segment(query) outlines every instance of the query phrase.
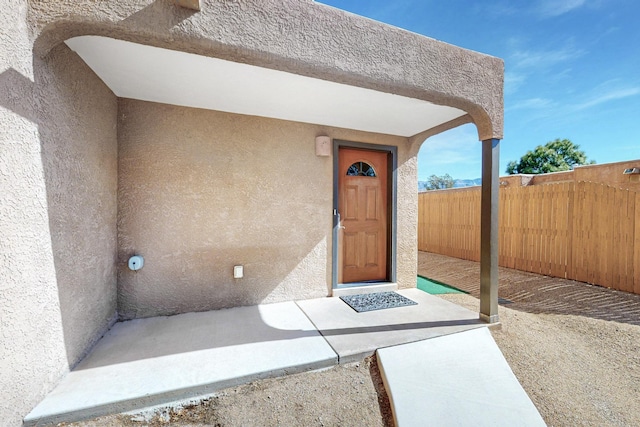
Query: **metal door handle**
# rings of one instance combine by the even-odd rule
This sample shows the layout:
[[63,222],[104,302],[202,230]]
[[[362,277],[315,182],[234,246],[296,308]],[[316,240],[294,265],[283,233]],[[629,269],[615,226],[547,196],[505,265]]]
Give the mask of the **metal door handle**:
[[345,229],[345,226],[341,225],[341,220],[340,213],[339,213],[335,210],[334,209],[334,213],[337,217],[337,228],[340,229]]

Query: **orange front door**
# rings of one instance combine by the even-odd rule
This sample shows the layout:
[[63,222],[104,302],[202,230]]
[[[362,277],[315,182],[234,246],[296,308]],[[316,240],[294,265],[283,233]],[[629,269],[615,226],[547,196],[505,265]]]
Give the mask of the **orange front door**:
[[388,153],[379,151],[363,150],[351,148],[339,148],[338,193],[338,210],[341,220],[339,238],[339,283],[348,283],[387,280],[388,212],[387,202],[388,198],[387,190],[388,186],[387,176],[388,172]]

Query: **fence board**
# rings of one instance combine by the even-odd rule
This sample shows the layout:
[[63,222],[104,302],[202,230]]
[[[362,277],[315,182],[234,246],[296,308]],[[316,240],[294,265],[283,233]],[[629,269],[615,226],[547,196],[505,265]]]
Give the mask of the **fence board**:
[[[640,218],[640,193],[587,182],[573,182],[524,187],[501,187],[499,193],[499,265],[511,268],[591,283],[640,294]],[[465,189],[433,191],[419,194],[419,211],[418,246],[420,250],[476,261],[480,259],[480,213],[481,193],[479,187]]]
[[620,289],[629,292],[634,292],[634,251],[633,251],[636,232],[635,227],[635,214],[637,207],[635,193],[628,190],[623,190],[624,198],[624,223],[619,232],[620,242],[619,247],[629,248],[628,250],[620,251],[621,257],[621,262],[618,267],[620,271],[625,273],[621,280],[621,285]]
[[584,266],[584,250],[586,243],[586,235],[587,231],[584,225],[585,216],[584,213],[584,183],[578,182],[575,187],[573,213],[574,213],[570,219],[573,225],[572,229],[571,242],[573,262],[572,263],[573,269],[572,276],[567,277],[582,281],[587,281],[587,273]]

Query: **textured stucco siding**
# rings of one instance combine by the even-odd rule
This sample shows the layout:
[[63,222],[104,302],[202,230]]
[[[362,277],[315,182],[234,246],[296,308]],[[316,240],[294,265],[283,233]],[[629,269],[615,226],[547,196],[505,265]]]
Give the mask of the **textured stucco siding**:
[[0,0],[3,12],[0,18],[0,207],[0,425],[21,426],[23,418],[53,387],[104,329],[115,313],[115,235],[116,181],[115,98],[77,57],[69,51],[56,50],[54,58],[34,59],[27,17],[27,1]]
[[[476,125],[481,139],[501,138],[503,125],[503,61],[305,0],[203,0],[200,13],[175,6],[171,1],[141,0],[104,1],[86,0],[35,1],[0,0],[0,191],[0,424],[15,427],[110,325],[119,306],[126,318],[329,295],[331,278],[332,157],[315,157],[314,137],[322,133],[336,139],[398,146],[397,276],[399,287],[415,287],[417,247],[416,155],[422,141],[377,134],[125,100],[119,101],[62,41],[73,36],[93,34],[214,57],[412,97],[465,110]],[[145,256],[146,266],[134,274],[126,268],[127,257],[135,252]],[[232,280],[232,265],[245,265],[245,279]]]
[[22,419],[68,369],[57,291],[55,271],[48,222],[47,197],[38,131],[37,109],[31,99],[35,90],[31,48],[25,25],[27,10],[26,1],[1,0],[2,12],[0,16],[0,68],[0,334],[0,420],[7,426],[21,426]]
[[576,166],[574,170],[568,171],[536,175],[532,176],[530,185],[537,185],[545,183],[562,182],[570,181],[575,182],[585,181],[589,182],[602,183],[609,186],[638,191],[640,190],[640,175],[634,174],[622,174],[627,168],[640,168],[640,159],[612,163]]
[[[378,144],[399,145],[400,197],[406,197],[399,210],[400,234],[399,276],[404,286],[415,286],[415,209],[410,206],[415,189],[415,159],[407,159],[407,139],[285,121],[122,99],[119,111],[119,184],[118,190],[119,280],[119,312],[122,318],[144,317],[243,305],[328,296],[331,288],[331,271],[333,188],[333,158],[315,156],[315,136],[323,133],[335,138]],[[135,273],[127,268],[127,259],[134,254],[143,255],[145,266]],[[233,279],[233,265],[244,265],[244,279]]]
[[47,193],[47,201],[51,239],[65,341],[69,365],[74,366],[97,338],[108,329],[116,318],[117,286],[116,260],[117,232],[117,98],[81,59],[65,45],[61,44],[52,51],[44,61],[37,60],[36,81],[41,82],[38,97],[41,104],[39,131]]
[[38,44],[38,52],[45,52],[61,41],[77,35],[94,34],[230,60],[421,99],[458,108],[469,113],[478,129],[480,139],[503,138],[503,85],[504,65],[501,59],[464,49],[308,0],[246,0],[240,1],[204,0],[200,12],[174,6],[172,2],[140,1],[96,2],[92,0],[33,2],[34,20],[42,34]]
[[412,288],[417,286],[417,259],[418,213],[417,176],[417,153],[410,149],[408,143],[398,146],[397,195],[397,278],[398,288]]

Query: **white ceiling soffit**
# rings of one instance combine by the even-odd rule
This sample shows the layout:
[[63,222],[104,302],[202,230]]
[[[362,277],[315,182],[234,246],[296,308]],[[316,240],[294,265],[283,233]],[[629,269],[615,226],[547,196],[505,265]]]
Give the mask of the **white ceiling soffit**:
[[254,66],[97,36],[81,36],[66,40],[66,44],[79,55],[118,97],[129,98],[176,105],[310,123],[402,136],[411,136],[464,115],[464,111],[415,99]]

